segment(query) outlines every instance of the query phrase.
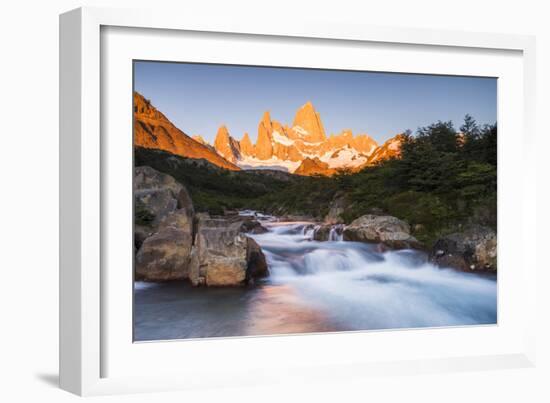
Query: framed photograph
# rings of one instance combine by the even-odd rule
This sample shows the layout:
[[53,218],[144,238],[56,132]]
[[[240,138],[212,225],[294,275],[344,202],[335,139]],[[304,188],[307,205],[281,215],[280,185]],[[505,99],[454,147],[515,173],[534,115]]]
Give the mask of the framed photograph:
[[60,344],[60,384],[65,390],[86,395],[293,381],[296,374],[313,380],[359,376],[534,366],[534,292],[537,265],[528,235],[535,233],[533,162],[534,39],[526,36],[364,27],[310,22],[303,24],[205,20],[170,13],[85,8],[63,14],[60,19],[60,179],[61,183]]

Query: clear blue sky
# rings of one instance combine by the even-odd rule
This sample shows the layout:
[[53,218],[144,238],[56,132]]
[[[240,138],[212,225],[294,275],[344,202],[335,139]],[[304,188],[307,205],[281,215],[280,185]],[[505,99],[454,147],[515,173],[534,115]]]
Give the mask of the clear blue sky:
[[464,115],[470,113],[480,124],[496,122],[497,79],[483,78],[323,70],[255,67],[201,64],[149,62],[134,62],[134,88],[147,98],[178,127],[189,135],[199,134],[212,143],[219,126],[225,124],[233,137],[240,139],[246,130],[255,143],[258,124],[264,111],[269,110],[273,119],[291,125],[297,109],[309,100],[320,114],[327,134],[338,133],[343,129],[352,129],[354,133],[367,133],[380,143],[407,129],[415,131],[419,127],[441,120],[452,120],[457,128],[461,125]]

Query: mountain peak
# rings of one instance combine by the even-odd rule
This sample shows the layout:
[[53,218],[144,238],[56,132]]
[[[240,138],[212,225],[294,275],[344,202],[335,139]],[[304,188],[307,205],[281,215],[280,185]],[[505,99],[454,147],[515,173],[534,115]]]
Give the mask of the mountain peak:
[[217,137],[220,136],[224,137],[228,137],[229,136],[229,132],[227,128],[223,123],[218,129],[216,138]]
[[245,156],[254,156],[255,152],[255,149],[253,144],[252,143],[248,134],[248,132],[245,132],[240,142],[240,146],[241,154]]
[[259,124],[258,129],[258,136],[255,148],[256,156],[260,159],[268,159],[272,157],[273,152],[272,135],[273,129],[270,115],[269,111],[265,111],[263,115],[262,119]]
[[262,117],[262,119],[261,121],[266,127],[271,125],[271,118],[269,110],[265,111]]
[[240,149],[239,142],[231,137],[227,128],[225,125],[221,125],[218,130],[214,143],[214,147],[217,152],[223,157],[234,164],[240,157]]
[[210,144],[200,135],[189,136],[175,126],[142,95],[134,92],[134,141],[136,146],[163,150],[185,157],[199,159],[203,158],[223,168],[238,170],[237,163],[247,166],[262,166],[283,167],[294,173],[301,175],[332,175],[340,169],[358,170],[365,166],[372,165],[386,159],[399,157],[403,140],[403,135],[397,135],[380,146],[368,134],[353,134],[351,129],[345,129],[338,133],[333,133],[327,139],[319,113],[315,109],[311,101],[308,101],[297,110],[293,126],[283,125],[272,118],[269,110],[264,112],[259,123],[256,144],[253,144],[248,133],[244,133],[240,142],[232,137],[226,125],[222,124],[217,131],[214,143]]
[[326,140],[325,131],[319,114],[315,109],[310,100],[297,110],[293,124],[294,130],[300,133],[304,141],[313,142],[321,142]]
[[134,115],[141,118],[146,119],[151,119],[159,121],[163,121],[167,122],[168,120],[164,115],[153,106],[150,100],[146,98],[138,92],[134,91],[133,97],[134,107]]

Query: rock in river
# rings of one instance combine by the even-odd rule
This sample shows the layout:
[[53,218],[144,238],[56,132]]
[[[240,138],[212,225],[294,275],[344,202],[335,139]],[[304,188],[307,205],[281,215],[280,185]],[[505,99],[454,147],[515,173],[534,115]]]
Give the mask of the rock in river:
[[313,239],[317,241],[334,241],[343,240],[343,232],[344,224],[337,224],[333,225],[327,224],[322,225],[314,226],[313,235]]
[[349,241],[369,242],[380,243],[392,249],[398,249],[413,248],[418,249],[422,247],[419,241],[410,234],[410,228],[407,223],[395,217],[387,215],[365,215],[356,219],[349,225],[344,228],[343,236],[344,240]]
[[329,240],[329,236],[332,225],[319,225],[314,228],[313,235],[313,239],[317,241],[327,241]]
[[497,267],[497,240],[496,233],[491,228],[476,225],[468,227],[464,231],[451,234],[441,238],[436,241],[430,255],[430,260],[434,263],[441,267],[450,267],[465,271],[496,271]]
[[198,221],[195,242],[191,254],[189,278],[193,285],[220,286],[241,286],[254,279],[266,276],[268,272],[265,257],[258,244],[250,237],[245,234],[249,227],[247,223],[251,220],[240,218],[213,218],[205,216],[201,216]]

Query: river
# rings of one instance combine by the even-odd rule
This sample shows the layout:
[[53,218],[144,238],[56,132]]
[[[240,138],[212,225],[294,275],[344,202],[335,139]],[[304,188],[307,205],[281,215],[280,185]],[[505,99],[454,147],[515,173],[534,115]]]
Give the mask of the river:
[[307,222],[277,222],[262,216],[263,224],[269,230],[266,234],[250,235],[260,244],[268,263],[271,276],[254,286],[241,288],[194,288],[184,282],[165,284],[136,283],[134,297],[134,337],[136,341],[321,332],[496,324],[497,317],[497,287],[496,276],[460,272],[450,269],[440,269],[428,263],[426,255],[419,251],[408,250],[380,252],[375,244],[342,241],[337,231],[330,232],[330,241],[322,242],[312,240],[312,224]]

